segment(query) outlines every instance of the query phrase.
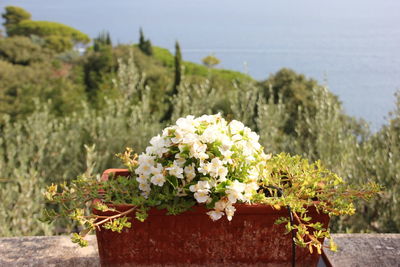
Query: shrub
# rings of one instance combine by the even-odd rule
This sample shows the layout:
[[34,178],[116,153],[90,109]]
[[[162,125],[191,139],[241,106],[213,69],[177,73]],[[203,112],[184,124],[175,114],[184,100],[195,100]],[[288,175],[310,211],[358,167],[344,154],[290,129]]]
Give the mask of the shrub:
[[40,46],[32,42],[30,38],[25,37],[21,36],[17,36],[13,37],[0,39],[0,58],[6,61],[10,62],[14,64],[26,65],[30,65],[32,63],[45,61],[50,59],[52,55],[52,52],[46,49],[44,49]]

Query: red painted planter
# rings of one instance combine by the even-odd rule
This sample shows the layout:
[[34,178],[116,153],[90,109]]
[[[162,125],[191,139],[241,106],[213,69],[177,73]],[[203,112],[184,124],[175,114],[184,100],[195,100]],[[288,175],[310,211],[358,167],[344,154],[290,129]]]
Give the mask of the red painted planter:
[[[199,206],[190,211],[174,216],[166,215],[164,210],[151,209],[148,218],[142,223],[135,219],[131,219],[132,227],[120,234],[104,229],[96,232],[100,258],[102,266],[134,266],[141,265],[160,266],[169,265],[176,266],[199,265],[224,266],[290,266],[292,253],[291,240],[291,234],[284,235],[285,230],[284,225],[274,225],[275,220],[288,214],[287,209],[276,210],[264,205],[242,205],[234,205],[237,209],[231,223],[224,217],[214,222],[209,218],[204,207]],[[319,258],[318,253],[311,254],[307,249],[296,247],[296,266],[316,266]],[[309,212],[315,221],[319,221],[327,225],[329,220],[327,215],[318,214],[314,209]],[[113,172],[117,175],[128,175],[127,170],[112,169],[105,171],[103,178],[107,179],[109,173]],[[117,204],[116,208],[121,211],[125,211],[133,206]],[[94,212],[100,215],[105,213],[98,211]]]

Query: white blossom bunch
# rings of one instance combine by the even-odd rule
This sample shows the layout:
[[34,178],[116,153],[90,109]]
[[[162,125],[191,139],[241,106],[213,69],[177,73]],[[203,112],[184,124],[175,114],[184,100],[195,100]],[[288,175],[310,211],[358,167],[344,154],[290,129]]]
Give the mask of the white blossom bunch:
[[244,126],[241,122],[234,120],[228,123],[220,114],[215,115],[204,115],[200,117],[189,116],[177,120],[176,125],[165,128],[161,134],[152,138],[145,152],[138,156],[138,165],[135,171],[141,193],[145,198],[149,197],[150,193],[158,187],[168,187],[172,188],[175,196],[184,197],[193,197],[198,203],[207,205],[211,210],[207,213],[212,220],[218,220],[225,214],[228,220],[232,220],[235,210],[234,203],[251,203],[253,197],[259,188],[258,183],[265,160],[269,157],[263,153],[263,148],[258,142],[259,136],[249,128]]

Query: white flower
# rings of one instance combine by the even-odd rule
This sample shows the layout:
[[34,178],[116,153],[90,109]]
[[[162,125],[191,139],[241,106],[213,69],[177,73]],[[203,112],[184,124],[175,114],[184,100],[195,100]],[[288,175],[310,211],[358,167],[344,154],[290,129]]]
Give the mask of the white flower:
[[227,186],[227,190],[224,192],[227,194],[228,198],[231,203],[235,203],[238,201],[236,200],[243,201],[244,199],[244,197],[242,193],[245,189],[245,184],[240,182],[237,180],[235,180],[231,185]]
[[228,204],[229,203],[225,200],[220,200],[216,202],[214,208],[215,210],[219,211],[223,211],[225,209]]
[[[183,168],[185,163],[186,163],[186,159],[182,158],[176,156],[176,158],[173,163],[173,165],[175,165],[181,168]],[[178,155],[180,154],[175,154]]]
[[243,136],[239,134],[236,134],[232,136],[232,140],[235,142],[240,141],[243,139]]
[[200,167],[199,165],[198,171],[202,173],[204,175],[208,174],[209,172],[210,165],[208,163],[200,162]]
[[[249,128],[244,126],[241,122],[233,120],[229,124],[218,114],[216,115],[204,115],[198,118],[188,116],[177,120],[176,125],[165,128],[161,135],[157,135],[150,140],[150,146],[146,148],[146,153],[139,156],[138,161],[138,166],[135,171],[141,194],[147,198],[150,194],[151,190],[155,186],[163,187],[166,183],[166,174],[179,178],[174,193],[176,197],[193,196],[197,203],[211,203],[213,199],[217,198],[213,210],[206,212],[212,220],[217,220],[226,215],[230,221],[235,212],[234,202],[250,202],[252,198],[258,189],[258,182],[264,174],[259,172],[265,172],[268,156],[264,154],[263,149],[259,142],[259,136]],[[250,170],[242,175],[243,182],[234,179],[237,171]],[[219,192],[225,192],[225,195],[218,199]],[[188,184],[190,192],[186,189]],[[215,190],[217,186],[222,187]]]
[[252,197],[256,192],[259,188],[258,184],[255,182],[251,182],[253,183],[248,183],[245,185],[244,194],[244,200],[248,202],[250,202],[250,201]]
[[226,160],[230,159],[233,153],[233,151],[231,151],[232,145],[233,147],[233,142],[229,140],[224,140],[219,148],[219,152],[220,151],[222,155],[225,159]]
[[231,221],[234,214],[236,210],[236,208],[234,206],[230,205],[229,205],[225,208],[225,212],[228,220]]
[[154,175],[151,179],[151,183],[154,183],[152,184],[157,185],[161,187],[165,182],[166,181],[165,177],[161,174],[156,174],[158,175]]
[[223,182],[227,180],[226,177],[228,173],[228,169],[226,167],[222,166],[219,169],[218,167],[217,176],[218,177],[219,177],[218,181],[221,182]]
[[175,131],[175,127],[171,127],[173,126],[165,128],[162,132],[162,136],[165,137],[169,136],[174,129]]
[[175,137],[170,139],[172,140],[171,141],[176,144],[181,143],[185,135],[185,132],[181,129],[177,128],[174,134]]
[[208,191],[211,187],[210,183],[207,181],[198,181],[197,184],[193,185],[190,186],[189,189],[191,192],[195,192],[201,190],[206,190]]
[[220,181],[224,181],[228,173],[228,169],[227,168],[223,166],[223,162],[217,158],[213,158],[211,162],[212,163],[208,163],[206,168],[203,170],[205,170],[213,177],[220,177]]
[[220,114],[215,114],[217,115],[204,115],[196,119],[195,120],[195,121],[200,122],[206,122],[210,124],[213,124],[217,122],[217,120],[221,120],[222,123],[226,123],[225,120],[223,120]]
[[208,214],[210,218],[214,221],[218,220],[225,214],[221,211],[213,210],[208,212],[207,211],[207,216]]
[[140,183],[147,183],[148,181],[148,177],[147,177],[143,175],[139,175],[136,179],[136,181],[138,181]]
[[216,141],[218,136],[218,133],[221,131],[217,128],[218,127],[214,125],[205,129],[205,130],[200,137],[200,141],[204,142],[205,143],[212,143]]
[[146,148],[146,153],[149,154],[154,154],[158,156],[158,157],[162,157],[162,154],[167,152],[168,150],[168,148],[171,144],[171,142],[167,139],[164,138],[159,135],[157,135],[150,140],[150,144],[153,145]]
[[139,155],[138,160],[139,165],[147,164],[148,165],[154,165],[155,156],[153,156],[142,153],[143,154]]
[[245,140],[240,140],[242,141],[237,142],[237,146],[243,151],[241,151],[243,155],[249,157],[254,158],[253,156],[254,150],[250,143]]
[[[218,173],[218,169],[222,167],[223,167],[223,162],[218,158],[214,158],[210,161],[212,162],[208,164],[211,166],[209,167],[210,173],[214,173],[214,174]],[[214,176],[216,176],[215,174]]]
[[190,147],[190,156],[201,160],[202,161],[209,158],[209,156],[205,153],[207,149],[207,145],[200,142],[194,142]]
[[259,139],[259,138],[258,134],[254,132],[250,132],[248,135],[249,139],[253,142],[251,143],[258,143]]
[[196,174],[195,169],[195,165],[193,164],[190,165],[185,167],[184,169],[184,173],[187,181],[189,182],[193,180],[195,178]]
[[231,189],[238,192],[243,192],[245,188],[245,184],[238,181],[239,180],[234,180],[232,184],[226,187],[229,189]]
[[196,134],[190,133],[186,133],[183,138],[182,141],[182,143],[187,144],[191,144],[198,141],[198,136]]
[[198,203],[202,203],[206,202],[209,198],[209,194],[208,196],[209,190],[201,189],[202,190],[197,190],[194,194],[194,196],[196,200]]
[[170,175],[174,176],[181,179],[185,178],[183,176],[183,168],[180,167],[176,165],[172,165],[171,167],[166,168],[166,170],[168,170]]
[[150,184],[146,182],[147,183],[139,183],[139,188],[140,190],[145,192],[149,192],[151,191]]
[[236,120],[232,120],[229,124],[229,126],[230,130],[233,135],[238,133],[243,130],[245,126],[244,125],[243,123]]
[[180,118],[176,121],[176,125],[180,128],[185,130],[186,131],[193,133],[196,131],[196,127],[198,124],[198,122],[194,120],[194,116],[193,116],[190,115],[185,118]]
[[135,173],[140,175],[149,176],[151,174],[153,167],[152,165],[146,164],[139,164],[138,168],[135,171]]
[[163,166],[159,163],[158,162],[155,168],[153,165],[151,172],[151,174],[156,175],[161,174],[163,171]]

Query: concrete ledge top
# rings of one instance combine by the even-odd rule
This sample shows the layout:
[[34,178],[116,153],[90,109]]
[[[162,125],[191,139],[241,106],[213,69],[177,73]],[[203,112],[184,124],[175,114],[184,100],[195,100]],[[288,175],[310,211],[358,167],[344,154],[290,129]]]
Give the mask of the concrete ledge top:
[[0,238],[0,266],[50,266],[85,266],[89,267],[96,266],[100,266],[98,253],[96,236],[88,236],[89,245],[88,247],[82,248],[71,242],[70,236],[44,236],[22,237]]
[[393,267],[400,267],[400,234],[332,234],[333,237],[338,246],[337,252],[333,252],[329,250],[324,250],[325,255],[332,266],[347,266],[362,267],[366,266]]
[[[71,242],[69,236],[39,236],[37,237],[22,237],[0,238],[0,266],[85,266],[89,267],[94,266],[100,266],[97,247],[96,236],[88,236],[89,246],[85,248],[81,248]],[[388,266],[400,266],[400,234],[332,234],[339,247],[337,252],[324,251],[327,265],[336,266],[377,266],[381,267]]]

